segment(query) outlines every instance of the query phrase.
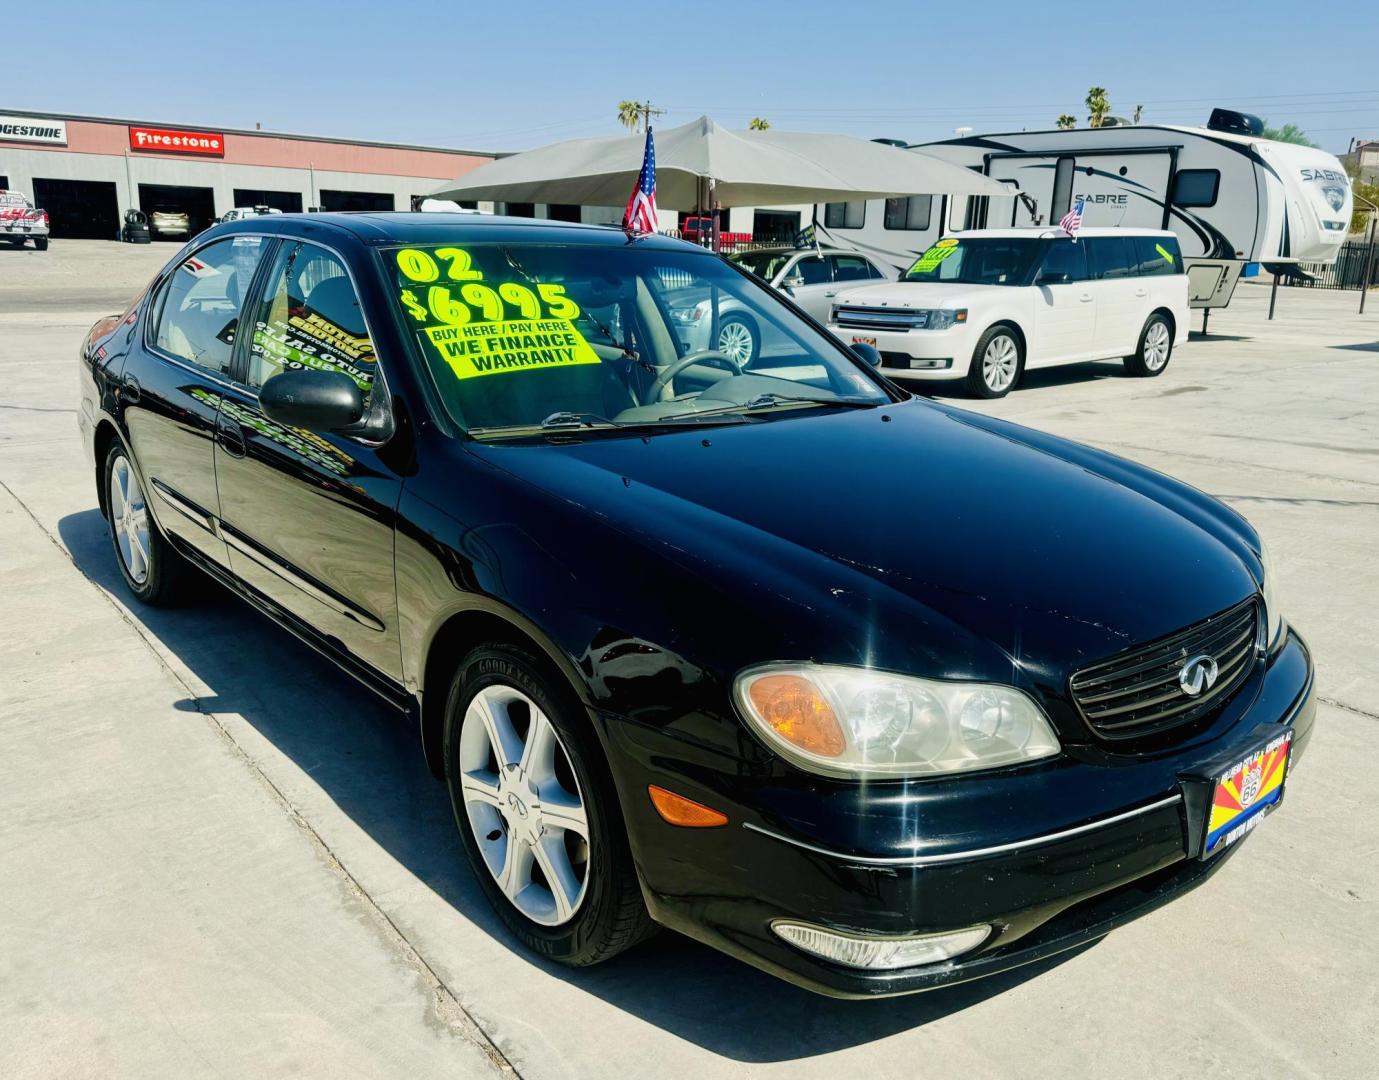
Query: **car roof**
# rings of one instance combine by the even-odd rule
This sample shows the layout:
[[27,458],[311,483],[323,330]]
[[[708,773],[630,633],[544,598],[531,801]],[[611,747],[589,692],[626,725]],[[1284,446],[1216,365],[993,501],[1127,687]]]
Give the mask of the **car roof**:
[[346,232],[365,245],[457,243],[493,243],[564,244],[584,246],[625,246],[630,243],[659,250],[711,253],[693,244],[657,234],[642,236],[632,242],[621,228],[529,218],[439,212],[335,212],[327,213],[287,213],[255,216],[215,226],[217,236],[243,232],[262,232],[304,234],[319,230]]
[[[981,229],[961,231],[952,234],[955,238],[1032,239],[1056,238],[1068,235],[1057,225],[1018,227],[994,229]],[[1165,230],[1131,227],[1102,227],[1082,227],[1077,232],[1078,237],[1092,237],[1137,235],[1161,237],[1176,235],[1170,231]]]
[[866,254],[860,251],[826,246],[821,246],[816,249],[814,246],[800,247],[789,245],[779,245],[781,246],[756,248],[731,253],[749,255],[764,254],[768,255],[785,254],[837,254],[854,255],[866,258]]

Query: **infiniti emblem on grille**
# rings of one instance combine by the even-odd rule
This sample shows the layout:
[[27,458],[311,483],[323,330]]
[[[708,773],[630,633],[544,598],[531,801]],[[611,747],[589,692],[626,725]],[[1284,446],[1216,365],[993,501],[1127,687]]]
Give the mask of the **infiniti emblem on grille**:
[[1213,686],[1217,679],[1219,671],[1217,661],[1209,655],[1204,654],[1192,657],[1183,664],[1178,673],[1178,683],[1184,694],[1190,697],[1195,697]]

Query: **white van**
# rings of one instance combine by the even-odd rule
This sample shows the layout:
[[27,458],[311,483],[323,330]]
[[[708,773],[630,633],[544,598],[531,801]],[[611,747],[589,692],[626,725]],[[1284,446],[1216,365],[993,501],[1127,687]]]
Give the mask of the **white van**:
[[899,379],[964,380],[971,393],[984,399],[1005,396],[1026,369],[1122,357],[1132,374],[1155,377],[1167,367],[1174,345],[1186,340],[1188,329],[1188,281],[1176,235],[1169,231],[1110,228],[1081,228],[1075,240],[1056,227],[970,230],[940,239],[917,258],[899,281],[840,292],[830,314],[829,329],[846,344],[866,343],[879,351],[884,372]]

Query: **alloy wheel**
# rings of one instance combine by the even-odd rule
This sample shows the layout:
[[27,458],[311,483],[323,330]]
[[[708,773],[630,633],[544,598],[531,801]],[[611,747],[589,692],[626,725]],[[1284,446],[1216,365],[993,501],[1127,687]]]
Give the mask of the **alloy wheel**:
[[718,337],[718,350],[739,365],[745,365],[752,359],[753,343],[751,331],[742,321],[733,320],[722,323]]
[[1018,350],[1013,339],[1006,335],[1002,334],[993,338],[988,344],[982,358],[982,373],[985,384],[992,392],[999,393],[1008,389],[1015,380],[1018,364]]
[[560,926],[575,916],[584,898],[588,881],[590,832],[585,805],[567,752],[554,726],[532,699],[514,687],[500,684],[484,687],[468,704],[461,726],[458,757],[461,791],[469,824],[483,860],[503,894],[517,910],[537,924]]
[[1156,371],[1162,368],[1168,360],[1170,345],[1168,329],[1164,323],[1156,320],[1146,328],[1143,352],[1145,365],[1150,371]]
[[111,467],[109,482],[109,514],[118,547],[126,572],[135,583],[141,585],[147,580],[150,566],[149,518],[143,492],[126,456],[118,456]]

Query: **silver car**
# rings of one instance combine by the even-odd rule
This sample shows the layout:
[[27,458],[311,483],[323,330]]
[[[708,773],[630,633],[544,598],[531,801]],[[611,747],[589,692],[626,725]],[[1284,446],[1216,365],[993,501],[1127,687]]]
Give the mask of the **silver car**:
[[[728,259],[790,297],[793,302],[820,323],[827,323],[833,299],[840,290],[868,283],[896,280],[899,271],[886,262],[856,250],[782,247],[733,253]],[[708,295],[703,291],[684,289],[671,297],[670,315],[685,352],[715,349],[745,367],[758,357],[762,347],[760,330],[755,320],[730,300],[720,302],[716,343],[711,345],[712,331]]]

